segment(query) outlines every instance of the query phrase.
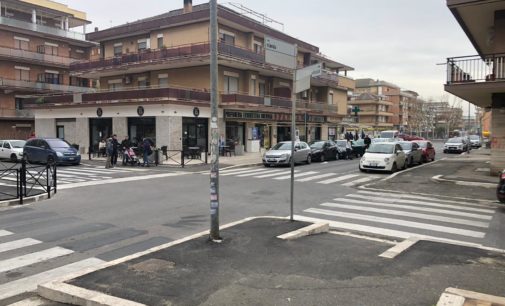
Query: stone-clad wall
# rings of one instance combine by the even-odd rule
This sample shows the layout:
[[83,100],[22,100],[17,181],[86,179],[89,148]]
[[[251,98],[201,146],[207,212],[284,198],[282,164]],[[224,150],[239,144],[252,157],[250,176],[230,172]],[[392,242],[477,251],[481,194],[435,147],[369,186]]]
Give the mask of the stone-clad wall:
[[76,129],[75,130],[75,142],[80,145],[79,151],[83,154],[84,154],[88,153],[90,144],[89,141],[90,141],[89,130],[89,118],[76,118],[75,125]]
[[56,128],[55,119],[35,119],[35,133],[37,137],[56,137]]
[[168,146],[169,149],[170,147],[170,119],[171,117],[162,116],[158,116],[157,118],[156,116],[156,144],[159,149],[163,146]]
[[182,150],[182,117],[168,117],[169,122],[168,131],[169,136],[168,143],[168,149],[171,150]]

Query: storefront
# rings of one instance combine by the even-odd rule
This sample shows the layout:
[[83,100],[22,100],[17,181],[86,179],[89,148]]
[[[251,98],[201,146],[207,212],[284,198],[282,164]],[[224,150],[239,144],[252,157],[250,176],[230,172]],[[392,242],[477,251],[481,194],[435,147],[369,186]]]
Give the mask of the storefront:
[[93,152],[98,152],[99,144],[101,140],[112,136],[113,127],[112,118],[89,118],[89,130],[90,142],[89,142]]
[[189,147],[195,147],[197,146],[203,149],[208,148],[208,118],[196,118],[182,117],[182,132],[183,148],[186,149]]
[[152,140],[156,144],[156,117],[136,117],[132,118],[127,118],[128,130],[128,134],[129,138],[132,143],[132,145],[137,146],[142,143],[144,138],[148,138]]
[[246,134],[245,136],[246,129],[246,124],[244,123],[232,121],[227,121],[226,124],[226,133],[225,137],[227,144],[230,143],[234,143],[236,147],[236,145],[245,145]]

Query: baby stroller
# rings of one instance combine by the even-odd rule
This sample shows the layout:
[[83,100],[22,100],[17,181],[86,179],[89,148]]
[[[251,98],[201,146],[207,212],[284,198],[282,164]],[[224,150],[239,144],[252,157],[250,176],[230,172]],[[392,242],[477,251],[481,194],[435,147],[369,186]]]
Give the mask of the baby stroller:
[[126,148],[123,153],[123,166],[129,165],[133,166],[141,164],[137,156],[132,148]]

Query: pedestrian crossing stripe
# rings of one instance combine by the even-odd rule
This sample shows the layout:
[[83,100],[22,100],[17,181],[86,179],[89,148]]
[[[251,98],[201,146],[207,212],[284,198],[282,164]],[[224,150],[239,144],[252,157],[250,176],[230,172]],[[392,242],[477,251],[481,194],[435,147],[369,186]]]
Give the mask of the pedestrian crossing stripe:
[[0,253],[6,252],[25,247],[34,245],[42,243],[41,242],[41,241],[30,238],[23,238],[25,239],[21,239],[0,244]]
[[0,230],[0,237],[8,236],[13,234],[14,233],[4,230]]
[[74,252],[71,250],[59,247],[52,248],[12,258],[0,261],[0,272],[4,272],[9,271],[26,266],[51,259],[71,254]]
[[365,178],[358,179],[354,181],[347,183],[343,184],[343,186],[349,187],[354,186],[358,184],[367,182],[373,180],[373,178],[369,177],[363,177]]

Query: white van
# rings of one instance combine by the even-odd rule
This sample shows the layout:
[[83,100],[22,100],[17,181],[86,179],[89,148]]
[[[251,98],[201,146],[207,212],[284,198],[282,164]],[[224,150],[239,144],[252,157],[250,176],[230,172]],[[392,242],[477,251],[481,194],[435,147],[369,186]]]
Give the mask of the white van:
[[394,139],[398,138],[399,134],[399,131],[397,130],[388,130],[384,131],[381,131],[380,134],[380,138],[385,138]]

